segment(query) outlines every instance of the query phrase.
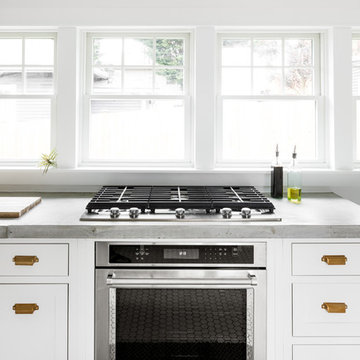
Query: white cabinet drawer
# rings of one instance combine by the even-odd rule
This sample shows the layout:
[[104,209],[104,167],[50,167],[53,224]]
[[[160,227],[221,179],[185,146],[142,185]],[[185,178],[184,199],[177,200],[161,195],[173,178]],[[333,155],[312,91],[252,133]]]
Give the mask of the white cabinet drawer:
[[[293,284],[293,336],[360,336],[360,284],[354,283],[339,283],[317,284]],[[347,308],[345,313],[330,313],[321,307],[325,303],[345,303]]]
[[[68,276],[68,244],[0,244],[0,276]],[[17,260],[18,265],[13,261]]]
[[340,360],[338,359],[347,360],[358,360],[360,352],[360,345],[294,345],[293,350],[293,360]]
[[[320,244],[292,244],[292,269],[293,275],[360,275],[360,244],[335,244],[324,243]],[[333,262],[337,263],[337,259],[341,260],[345,258],[346,256],[346,261],[345,265],[332,265]]]
[[[67,285],[61,284],[56,285],[0,285],[0,337],[1,341],[0,352],[0,359],[23,360],[67,360]],[[16,304],[24,304],[28,306],[35,303],[39,308],[31,314],[16,314],[12,307]]]

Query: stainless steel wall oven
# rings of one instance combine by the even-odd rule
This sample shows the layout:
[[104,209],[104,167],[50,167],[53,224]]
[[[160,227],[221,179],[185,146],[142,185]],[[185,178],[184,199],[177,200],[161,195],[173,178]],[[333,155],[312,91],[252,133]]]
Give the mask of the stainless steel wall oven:
[[176,244],[172,242],[154,243],[130,243],[100,242],[96,243],[96,326],[95,330],[96,346],[96,360],[171,360],[175,359],[204,360],[266,360],[266,243],[216,243],[210,242]]

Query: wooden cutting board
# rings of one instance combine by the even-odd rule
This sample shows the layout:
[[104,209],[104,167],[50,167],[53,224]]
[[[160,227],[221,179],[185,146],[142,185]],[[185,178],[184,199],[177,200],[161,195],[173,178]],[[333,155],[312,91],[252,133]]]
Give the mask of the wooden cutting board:
[[41,202],[41,197],[0,197],[0,218],[18,218],[35,206]]

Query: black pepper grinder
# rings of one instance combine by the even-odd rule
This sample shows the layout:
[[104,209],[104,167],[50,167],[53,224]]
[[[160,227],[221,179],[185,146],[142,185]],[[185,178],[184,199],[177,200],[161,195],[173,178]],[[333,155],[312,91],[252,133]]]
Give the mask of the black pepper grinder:
[[271,171],[271,197],[276,198],[283,198],[283,167],[279,159],[279,152],[278,143],[276,146],[276,157],[274,163],[272,164]]

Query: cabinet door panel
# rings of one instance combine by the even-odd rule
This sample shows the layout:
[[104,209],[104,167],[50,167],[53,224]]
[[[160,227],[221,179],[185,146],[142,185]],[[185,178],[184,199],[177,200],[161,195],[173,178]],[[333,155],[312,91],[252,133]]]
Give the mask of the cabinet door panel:
[[[294,276],[301,275],[360,275],[360,244],[336,244],[323,243],[319,244],[292,244],[292,271]],[[346,258],[345,262],[340,261]]]
[[[52,285],[39,285],[27,284],[25,285],[0,285],[0,337],[1,341],[0,352],[0,359],[17,360],[67,360],[67,285],[60,284]],[[24,313],[16,314],[13,308],[14,304],[21,304],[16,307],[21,312],[31,312],[30,308],[33,303],[39,308],[32,307],[33,313]]]
[[[360,336],[360,284],[354,283],[333,283],[323,284],[314,283],[310,284],[293,284],[293,336],[335,336],[339,337],[350,336]],[[341,313],[342,306],[336,306],[337,303],[344,304],[347,306],[346,312]],[[325,303],[330,305],[329,312],[323,307]]]
[[[0,244],[0,276],[68,276],[68,244]],[[19,262],[15,262],[18,258]]]

